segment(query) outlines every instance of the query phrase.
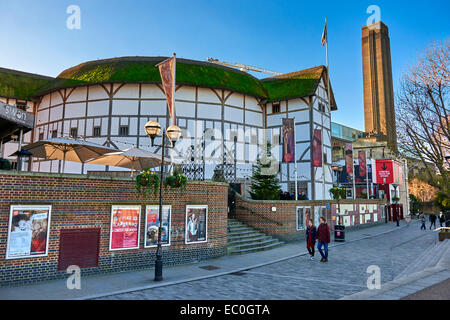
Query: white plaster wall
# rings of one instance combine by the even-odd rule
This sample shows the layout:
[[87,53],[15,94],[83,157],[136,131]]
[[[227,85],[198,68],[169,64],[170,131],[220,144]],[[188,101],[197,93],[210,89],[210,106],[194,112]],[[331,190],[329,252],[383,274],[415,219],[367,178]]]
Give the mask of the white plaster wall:
[[[71,118],[75,118],[84,117],[86,112],[86,104],[87,103],[84,102],[80,103],[74,103],[66,104],[65,107],[65,119]],[[53,109],[52,107],[52,113],[53,111],[54,107]]]
[[[100,85],[96,85],[94,86],[90,86],[89,91],[89,100],[108,99],[109,99],[109,97],[106,91]],[[106,83],[105,87],[109,90],[110,89],[110,85]]]
[[113,98],[112,113],[114,115],[137,115],[138,113],[138,107],[139,103],[138,100],[114,100]]
[[[137,84],[126,84],[122,86],[114,96],[113,98],[135,98],[135,99],[139,98],[139,85]],[[115,90],[117,89],[118,85],[115,85]]]
[[92,116],[107,115],[109,114],[109,101],[94,101],[96,102],[90,101],[88,104],[88,116]]
[[[216,103],[220,103],[220,101],[216,94],[211,90],[213,89],[203,88],[199,88],[198,91],[198,101],[209,103],[208,102]],[[221,90],[216,90],[220,97],[221,95]]]
[[150,99],[148,98],[155,99],[165,99],[165,96],[163,92],[157,85],[149,84],[142,84],[142,87],[141,98],[146,99]]
[[[67,102],[85,101],[86,100],[87,92],[87,88],[85,87],[77,87],[79,88],[75,88],[74,90],[67,99],[66,103]],[[68,92],[72,91],[70,90],[72,89],[68,89]]]

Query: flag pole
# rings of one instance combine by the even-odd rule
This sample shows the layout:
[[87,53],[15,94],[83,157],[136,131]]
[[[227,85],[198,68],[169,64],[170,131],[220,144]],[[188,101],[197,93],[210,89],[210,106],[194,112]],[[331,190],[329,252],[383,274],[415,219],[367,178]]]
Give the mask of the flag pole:
[[[170,125],[175,125],[175,116],[176,118],[175,111],[175,97],[176,73],[176,54],[175,52],[173,53],[174,63],[173,79],[172,94],[172,116],[170,120]],[[171,165],[170,174],[173,174],[173,148],[170,149],[170,153]]]
[[296,148],[296,144],[297,140],[296,139],[296,132],[295,115],[293,118],[294,142],[294,162],[295,180],[295,199],[297,202],[298,198],[298,177],[297,166],[297,162],[296,158],[297,158]]
[[[331,99],[330,80],[329,61],[328,48],[328,44],[327,17],[325,17],[325,24],[326,32],[325,36],[326,44],[326,54],[327,74],[327,78],[328,86],[327,84],[328,92],[328,100],[327,98],[328,104],[328,112],[331,112]],[[323,196],[325,200],[325,164],[324,162],[322,163],[323,167]],[[322,158],[324,161],[324,153],[323,155],[324,148],[323,143],[324,145],[323,134],[323,115],[322,117]]]

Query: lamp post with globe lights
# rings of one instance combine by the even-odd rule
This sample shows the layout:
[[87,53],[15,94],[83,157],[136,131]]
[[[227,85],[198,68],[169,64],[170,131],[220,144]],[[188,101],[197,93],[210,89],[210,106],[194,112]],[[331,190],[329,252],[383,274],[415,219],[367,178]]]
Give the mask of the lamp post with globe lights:
[[[161,126],[158,122],[154,121],[148,121],[145,125],[145,132],[149,135],[151,142],[151,146],[157,146],[161,147],[162,153],[161,157],[160,176],[159,204],[159,220],[158,239],[156,255],[155,266],[155,281],[163,281],[162,272],[163,263],[162,260],[162,248],[161,244],[162,222],[162,193],[164,164],[165,150],[166,147],[173,148],[175,144],[180,138],[182,134],[181,130],[178,126],[174,125],[169,126],[166,130],[163,130],[162,139],[161,145],[154,145],[154,139],[160,134],[161,130]],[[166,135],[170,142],[170,145],[166,146]]]

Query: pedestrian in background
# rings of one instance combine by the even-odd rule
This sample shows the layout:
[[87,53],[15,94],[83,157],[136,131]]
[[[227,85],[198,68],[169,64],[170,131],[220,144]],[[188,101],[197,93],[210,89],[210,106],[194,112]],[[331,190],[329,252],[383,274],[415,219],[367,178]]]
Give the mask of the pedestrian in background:
[[419,218],[422,224],[421,226],[421,230],[426,230],[426,224],[425,226],[426,220],[425,216],[422,212],[420,215],[419,213]]
[[445,221],[445,218],[443,212],[441,211],[439,215],[440,228],[441,226],[442,228]]
[[313,224],[312,220],[308,220],[308,225],[306,231],[306,237],[307,245],[307,249],[310,255],[310,260],[314,260],[315,248],[316,236],[317,232],[316,228]]
[[[326,222],[324,217],[320,217],[320,224],[317,231],[317,237],[316,241],[318,241],[318,249],[322,257],[321,262],[328,262],[328,245],[330,242],[330,230],[328,225]],[[322,251],[322,247],[324,247],[324,251]]]
[[430,229],[431,231],[433,224],[435,229],[436,227],[436,215],[432,213],[430,216]]

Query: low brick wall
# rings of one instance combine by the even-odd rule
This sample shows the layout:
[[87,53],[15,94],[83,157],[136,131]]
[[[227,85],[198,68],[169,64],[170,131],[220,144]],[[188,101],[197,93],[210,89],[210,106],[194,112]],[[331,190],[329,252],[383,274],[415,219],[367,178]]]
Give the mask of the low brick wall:
[[[265,233],[284,241],[291,241],[303,239],[305,231],[304,228],[297,231],[297,222],[296,211],[297,207],[309,208],[311,213],[311,217],[314,218],[314,213],[317,207],[319,214],[317,218],[322,215],[326,217],[328,223],[332,229],[340,221],[341,224],[346,223],[346,228],[359,227],[377,223],[384,223],[381,206],[385,204],[385,200],[353,200],[327,201],[259,201],[242,198],[240,195],[236,195],[236,219],[237,219]],[[303,224],[307,223],[303,220]]]
[[[95,177],[82,175],[56,174],[0,171],[0,286],[21,284],[68,277],[65,270],[58,271],[60,230],[100,228],[100,246],[98,260],[98,267],[82,269],[82,275],[127,271],[154,267],[156,248],[144,248],[145,212],[145,205],[158,205],[158,198],[146,198],[136,193],[134,180],[127,178]],[[171,246],[163,246],[163,265],[177,265],[225,255],[227,242],[227,184],[219,183],[193,182],[188,184],[186,191],[165,191],[163,203],[172,205],[171,230]],[[52,204],[48,256],[16,259],[6,259],[10,205],[31,205],[33,204]],[[139,249],[109,251],[111,210],[111,205],[141,205],[141,213]],[[185,219],[186,205],[208,205],[207,230],[207,243],[185,244]]]

